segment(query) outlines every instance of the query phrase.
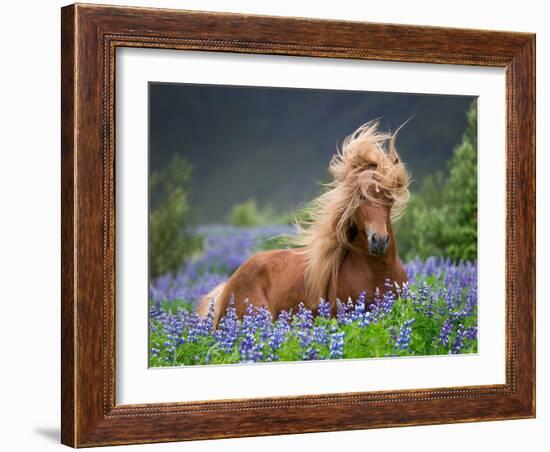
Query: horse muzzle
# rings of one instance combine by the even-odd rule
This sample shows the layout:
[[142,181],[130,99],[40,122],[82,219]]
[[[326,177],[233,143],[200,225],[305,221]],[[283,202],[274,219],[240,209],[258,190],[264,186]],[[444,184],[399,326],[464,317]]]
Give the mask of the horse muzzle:
[[388,234],[384,235],[375,233],[371,233],[368,237],[368,249],[370,254],[376,256],[380,256],[384,255],[388,248],[390,239]]

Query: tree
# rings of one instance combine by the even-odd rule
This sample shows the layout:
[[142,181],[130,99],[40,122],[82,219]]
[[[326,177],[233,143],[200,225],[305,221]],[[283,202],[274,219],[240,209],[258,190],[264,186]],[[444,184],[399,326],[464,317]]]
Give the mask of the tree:
[[189,213],[188,192],[191,179],[192,167],[186,160],[176,155],[165,171],[155,171],[150,177],[149,193],[150,199],[149,230],[149,273],[152,278],[171,272],[175,272],[196,249],[200,247],[200,240],[190,234],[187,230]]
[[464,260],[475,260],[477,256],[477,104],[474,100],[467,114],[467,126],[460,144],[455,148],[449,164],[449,173],[447,177],[440,172],[423,178],[420,190],[412,195],[408,210],[403,218],[395,227],[401,255],[407,260],[417,257],[424,259],[430,256],[447,256],[455,261]]
[[445,239],[448,244],[446,248],[446,254],[454,260],[473,260],[477,258],[477,169],[477,111],[475,101],[467,114],[468,124],[461,143],[455,150],[450,165],[450,172],[446,190],[446,201],[449,211],[450,217],[444,230]]

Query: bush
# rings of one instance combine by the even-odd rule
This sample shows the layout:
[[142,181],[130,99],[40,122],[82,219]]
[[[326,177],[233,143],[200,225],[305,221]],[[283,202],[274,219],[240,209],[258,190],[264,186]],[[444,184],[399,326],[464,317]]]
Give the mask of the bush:
[[258,209],[256,201],[251,199],[244,202],[240,203],[234,205],[230,213],[227,218],[227,222],[231,225],[236,226],[249,227],[258,226],[260,223],[260,213]]
[[250,227],[281,224],[290,224],[291,220],[291,215],[287,213],[284,213],[277,215],[271,205],[266,205],[261,208],[258,205],[255,199],[250,199],[244,202],[235,204],[227,217],[227,222],[229,225],[241,227]]
[[150,197],[151,205],[149,217],[149,271],[151,279],[169,272],[175,272],[185,261],[188,257],[201,247],[201,238],[187,232],[189,212],[189,206],[187,197],[192,171],[190,164],[182,158],[176,155],[171,163],[165,171],[155,171],[150,178]]

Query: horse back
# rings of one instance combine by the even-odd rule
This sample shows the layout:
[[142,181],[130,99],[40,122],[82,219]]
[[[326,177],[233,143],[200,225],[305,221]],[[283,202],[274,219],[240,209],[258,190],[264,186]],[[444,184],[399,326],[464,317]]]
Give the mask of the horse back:
[[268,309],[274,318],[283,310],[296,309],[299,303],[304,300],[305,293],[304,270],[305,259],[304,255],[292,249],[286,250],[273,250],[261,252],[247,259],[228,280],[220,297],[220,316],[224,313],[231,297],[233,297],[238,316],[242,317],[246,310],[247,303]]

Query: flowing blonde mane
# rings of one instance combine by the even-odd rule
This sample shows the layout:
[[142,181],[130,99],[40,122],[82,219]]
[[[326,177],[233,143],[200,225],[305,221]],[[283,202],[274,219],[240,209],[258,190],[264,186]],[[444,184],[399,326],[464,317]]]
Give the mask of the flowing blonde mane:
[[331,283],[336,283],[341,262],[347,250],[353,248],[349,235],[356,209],[367,200],[380,203],[380,193],[391,203],[391,221],[397,220],[403,213],[409,197],[409,175],[395,148],[395,140],[398,129],[394,134],[378,132],[378,121],[372,121],[363,125],[344,140],[342,147],[332,158],[328,169],[334,180],[326,186],[326,191],[310,203],[305,213],[307,220],[297,221],[298,234],[293,240],[294,244],[303,247],[297,252],[303,252],[306,256],[305,280],[306,284],[306,303],[311,307],[316,306],[320,299],[328,296],[328,290]]

